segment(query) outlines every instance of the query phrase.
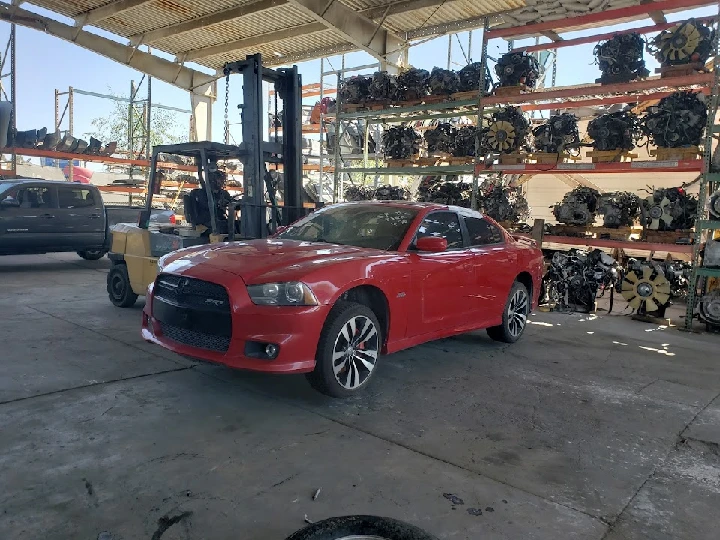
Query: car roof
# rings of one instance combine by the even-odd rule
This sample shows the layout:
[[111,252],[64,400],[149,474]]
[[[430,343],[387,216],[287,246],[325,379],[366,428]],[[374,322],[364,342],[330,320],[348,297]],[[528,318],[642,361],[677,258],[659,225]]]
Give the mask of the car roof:
[[360,205],[369,205],[401,207],[412,207],[418,209],[443,210],[449,210],[454,211],[462,215],[470,217],[484,217],[481,213],[468,208],[452,205],[448,205],[430,202],[422,202],[398,200],[386,200],[384,201],[356,201],[339,204]]
[[4,184],[8,184],[17,185],[31,183],[44,183],[56,185],[64,185],[81,186],[85,187],[93,185],[80,182],[71,182],[63,180],[52,180],[33,178],[14,178],[12,179],[6,179],[0,180],[0,183]]

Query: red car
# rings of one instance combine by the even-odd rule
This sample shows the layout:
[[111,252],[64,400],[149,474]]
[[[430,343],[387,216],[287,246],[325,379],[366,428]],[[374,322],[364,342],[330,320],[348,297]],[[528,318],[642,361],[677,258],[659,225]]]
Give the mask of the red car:
[[484,328],[492,339],[512,343],[522,335],[530,309],[537,304],[543,267],[543,255],[531,240],[514,238],[492,220],[471,210],[434,204],[389,201],[336,204],[317,211],[269,239],[198,246],[171,253],[160,260],[158,278],[149,288],[142,320],[142,337],[178,353],[235,368],[282,373],[306,373],[311,385],[325,394],[338,397],[349,396],[367,385],[376,368],[379,355],[391,353],[432,340]]

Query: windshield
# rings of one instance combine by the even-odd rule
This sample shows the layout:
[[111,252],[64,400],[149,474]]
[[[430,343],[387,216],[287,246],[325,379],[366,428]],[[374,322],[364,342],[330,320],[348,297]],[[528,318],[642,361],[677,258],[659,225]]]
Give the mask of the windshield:
[[417,214],[417,209],[395,207],[376,204],[342,204],[325,208],[314,213],[299,221],[278,235],[280,239],[328,243],[384,250],[397,250],[410,225]]

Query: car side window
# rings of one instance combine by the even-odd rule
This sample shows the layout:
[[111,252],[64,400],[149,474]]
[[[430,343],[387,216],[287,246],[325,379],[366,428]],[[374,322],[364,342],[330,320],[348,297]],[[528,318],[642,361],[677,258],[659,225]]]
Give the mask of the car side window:
[[16,194],[12,196],[20,203],[20,208],[52,208],[52,202],[50,189],[46,187],[24,187],[18,189]]
[[503,236],[499,228],[482,218],[463,217],[467,230],[471,246],[478,246],[496,244],[503,242]]
[[69,209],[91,207],[95,207],[95,202],[92,190],[80,188],[60,187],[58,189],[58,196],[59,208]]
[[456,249],[464,247],[464,242],[459,220],[458,215],[454,212],[433,212],[426,217],[420,225],[415,237],[415,241],[420,238],[427,236],[441,237],[446,239],[448,245],[448,249]]

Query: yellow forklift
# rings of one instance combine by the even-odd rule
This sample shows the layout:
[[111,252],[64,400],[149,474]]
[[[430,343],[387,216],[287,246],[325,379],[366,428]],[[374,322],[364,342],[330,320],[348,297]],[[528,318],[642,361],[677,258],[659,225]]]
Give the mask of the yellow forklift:
[[[134,305],[138,297],[144,295],[157,275],[157,260],[168,253],[195,245],[244,239],[264,238],[273,234],[278,226],[291,224],[309,211],[303,204],[302,170],[301,79],[297,67],[273,70],[263,67],[261,56],[257,54],[223,66],[226,82],[226,104],[228,99],[230,75],[235,73],[243,75],[243,104],[238,106],[241,112],[242,144],[236,146],[206,141],[157,146],[153,148],[146,199],[137,224],[117,224],[111,229],[112,243],[108,256],[112,264],[107,279],[107,291],[111,302],[116,306],[125,308]],[[199,186],[183,196],[184,212],[187,225],[159,228],[149,227],[153,196],[161,192],[164,175],[158,168],[160,154],[189,157],[196,168]],[[283,100],[281,122],[283,133],[282,142],[264,140],[263,82],[273,83],[276,97]],[[233,160],[242,163],[242,196],[233,199],[225,189],[224,164]],[[274,166],[283,165],[282,176],[269,170]],[[278,204],[277,195],[282,190],[282,205]]]

